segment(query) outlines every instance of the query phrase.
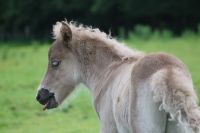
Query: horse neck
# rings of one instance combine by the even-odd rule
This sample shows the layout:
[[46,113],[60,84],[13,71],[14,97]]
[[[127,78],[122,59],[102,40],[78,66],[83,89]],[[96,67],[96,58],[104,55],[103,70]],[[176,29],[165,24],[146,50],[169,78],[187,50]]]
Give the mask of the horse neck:
[[113,64],[117,64],[128,58],[139,58],[137,57],[141,55],[141,53],[137,51],[133,51],[122,45],[117,42],[110,39],[106,40],[94,39],[86,39],[82,40],[75,40],[74,44],[72,49],[77,57],[78,60],[80,64],[81,74],[81,81],[89,88],[94,92],[96,87],[98,83],[102,78],[102,77],[108,73],[109,69],[109,67],[113,65]]
[[81,75],[81,82],[83,82],[87,87],[91,89],[91,91],[94,91],[97,81],[99,81],[102,76],[105,72],[109,66],[115,62],[118,62],[122,60],[121,55],[118,55],[111,47],[106,45],[101,43],[103,42],[91,40],[87,42],[85,41],[77,43],[75,44],[78,44],[74,46],[73,51],[77,58],[79,63],[80,63]]

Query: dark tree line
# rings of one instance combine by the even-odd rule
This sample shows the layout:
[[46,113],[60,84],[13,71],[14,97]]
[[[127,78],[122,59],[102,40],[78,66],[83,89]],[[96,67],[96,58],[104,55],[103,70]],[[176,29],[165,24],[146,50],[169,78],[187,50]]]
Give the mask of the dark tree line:
[[187,28],[194,30],[196,30],[197,26],[200,21],[200,7],[199,9],[200,1],[198,0],[5,0],[0,0],[0,39],[28,38],[43,39],[49,37],[51,32],[52,24],[59,20],[63,20],[65,18],[69,20],[73,20],[88,25],[92,25],[100,28],[107,32],[110,30],[117,34],[119,28],[124,28],[125,31],[132,30],[135,25],[140,24],[149,25],[153,28],[168,28],[172,30],[176,33],[179,33],[183,30]]

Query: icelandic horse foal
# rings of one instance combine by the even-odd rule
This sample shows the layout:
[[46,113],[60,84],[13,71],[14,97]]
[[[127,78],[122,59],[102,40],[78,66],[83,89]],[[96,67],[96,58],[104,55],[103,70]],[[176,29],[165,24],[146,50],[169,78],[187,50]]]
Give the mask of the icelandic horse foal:
[[36,99],[47,109],[55,108],[60,105],[67,95],[74,90],[75,86],[81,83],[85,84],[91,92],[95,109],[99,117],[100,123],[100,132],[103,133],[198,133],[200,126],[200,111],[196,102],[197,98],[193,86],[191,76],[186,67],[180,60],[173,56],[163,53],[159,53],[145,54],[136,50],[131,50],[99,30],[70,23],[64,21],[62,22],[58,22],[54,25],[53,32],[55,40],[49,51],[48,59],[49,61],[46,73],[38,89],[38,93]]

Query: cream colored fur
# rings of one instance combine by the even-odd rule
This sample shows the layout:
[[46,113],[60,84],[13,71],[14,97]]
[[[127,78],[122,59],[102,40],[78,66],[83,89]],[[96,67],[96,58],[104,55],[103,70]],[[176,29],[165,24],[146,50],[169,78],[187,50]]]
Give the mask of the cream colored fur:
[[[141,55],[142,53],[142,52],[135,50],[131,50],[128,48],[123,45],[125,44],[120,43],[115,39],[114,39],[109,35],[101,31],[97,28],[87,27],[82,25],[78,25],[74,22],[69,22],[65,21],[65,23],[67,23],[71,29],[72,30],[73,38],[77,40],[82,40],[86,38],[88,38],[96,40],[100,40],[107,44],[108,46],[113,48],[114,50],[118,51],[118,54],[123,56],[126,55],[126,57],[130,57],[134,55]],[[57,40],[62,40],[62,38],[60,32],[61,26],[62,26],[61,22],[57,22],[53,27],[53,38]]]
[[[152,81],[151,83],[154,95],[153,99],[157,102],[161,102],[161,104],[159,108],[159,110],[163,111],[168,112],[170,116],[169,121],[177,121],[177,125],[176,126],[180,128],[180,126],[183,128],[181,132],[189,133],[193,132],[191,130],[192,127],[196,132],[199,132],[200,120],[200,111],[198,106],[196,102],[197,100],[196,94],[193,90],[193,86],[192,82],[191,77],[188,77],[183,74],[182,70],[175,68],[173,68],[170,73],[168,69],[161,70],[153,75],[152,77]],[[165,80],[170,77],[171,79],[169,80]],[[167,73],[171,74],[172,75],[168,75]],[[169,92],[169,88],[170,86],[170,90]]]
[[[193,86],[191,77],[185,65],[181,61],[174,57],[163,53],[145,54],[139,51],[130,49],[125,46],[98,29],[86,27],[65,21],[64,23],[70,27],[71,31],[66,33],[72,33],[72,39],[68,42],[61,42],[64,40],[61,33],[62,23],[58,21],[53,28],[53,33],[55,41],[49,53],[50,56],[59,55],[62,59],[62,69],[57,69],[57,74],[53,77],[58,77],[62,81],[57,80],[56,83],[60,83],[59,87],[54,84],[53,80],[48,81],[48,77],[51,77],[51,71],[48,71],[41,85],[50,87],[53,86],[52,92],[54,92],[58,100],[60,95],[61,97],[59,103],[61,103],[65,96],[71,92],[72,88],[68,91],[66,87],[62,87],[62,84],[67,84],[64,86],[69,86],[69,84],[73,83],[72,87],[81,82],[85,84],[91,91],[92,96],[95,109],[99,117],[100,123],[100,132],[103,133],[184,133],[199,133],[200,123],[200,112],[196,102],[197,98]],[[59,49],[64,49],[65,52],[59,53]],[[75,73],[70,76],[67,71]],[[71,62],[71,67],[67,66]],[[68,47],[61,46],[65,44]],[[64,70],[65,66],[68,69]]]

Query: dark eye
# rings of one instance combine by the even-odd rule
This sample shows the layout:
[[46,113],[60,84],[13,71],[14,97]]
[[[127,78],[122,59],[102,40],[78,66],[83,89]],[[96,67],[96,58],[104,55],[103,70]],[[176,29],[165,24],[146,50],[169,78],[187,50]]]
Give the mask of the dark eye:
[[58,67],[60,65],[60,61],[56,60],[54,60],[51,62],[51,66],[54,67]]

